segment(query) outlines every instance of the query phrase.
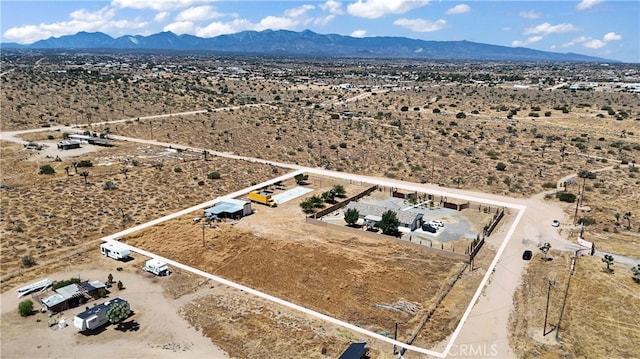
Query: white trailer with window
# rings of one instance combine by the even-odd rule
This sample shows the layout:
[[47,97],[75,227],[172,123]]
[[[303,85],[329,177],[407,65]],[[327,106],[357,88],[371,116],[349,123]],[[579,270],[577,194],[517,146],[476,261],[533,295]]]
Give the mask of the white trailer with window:
[[128,249],[113,243],[101,243],[100,250],[103,255],[117,260],[126,259],[130,257],[130,250]]
[[146,271],[154,274],[158,276],[166,276],[170,274],[169,265],[165,262],[161,261],[157,259],[151,259],[146,262],[144,268],[142,269]]
[[118,297],[111,300],[87,309],[83,312],[76,315],[73,322],[75,327],[78,331],[93,330],[98,328],[108,323],[107,313],[114,304],[122,302],[126,303],[127,312],[130,314],[130,310],[128,302],[121,298]]

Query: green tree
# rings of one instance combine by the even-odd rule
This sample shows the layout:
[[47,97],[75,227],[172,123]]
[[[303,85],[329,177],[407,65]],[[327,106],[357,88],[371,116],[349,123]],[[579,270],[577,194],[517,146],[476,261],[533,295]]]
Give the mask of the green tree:
[[357,209],[353,208],[348,208],[344,213],[344,218],[347,225],[352,226],[358,221],[359,217],[359,212]]
[[40,167],[40,169],[39,173],[42,174],[50,175],[55,173],[55,169],[50,165],[47,164]]
[[300,203],[300,207],[302,208],[305,213],[309,213],[313,211],[314,205],[314,204],[309,198],[307,199],[306,199]]
[[113,275],[110,273],[109,272],[108,279],[108,283],[113,283]]
[[378,224],[378,226],[383,232],[383,234],[397,236],[399,232],[398,228],[400,224],[395,212],[391,210],[386,210],[382,215],[381,220]]
[[324,205],[324,200],[319,196],[315,195],[309,198],[309,199],[315,208],[322,208]]
[[346,191],[343,185],[334,185],[332,189],[332,190],[335,194],[336,197],[342,198],[346,197]]
[[300,185],[304,185],[308,179],[308,175],[306,174],[297,174],[299,175],[295,175],[294,178],[295,179],[297,184]]
[[544,244],[539,247],[539,248],[544,254],[543,260],[547,261],[548,259],[547,255],[548,255],[549,250],[551,249],[551,245],[549,242],[545,242]]
[[33,302],[29,299],[27,299],[19,303],[18,307],[18,311],[21,317],[26,317],[33,313]]
[[606,253],[602,259],[602,263],[603,262],[606,264],[607,268],[607,272],[611,273],[614,271],[609,267],[614,264],[614,259],[612,255],[607,254]]
[[85,171],[81,171],[83,172],[80,172],[80,174],[83,178],[84,177],[85,184],[88,184],[87,177],[89,176],[89,172]]
[[324,192],[321,195],[322,200],[326,202],[332,203],[335,202],[335,193],[331,190]]
[[122,282],[120,280],[119,282],[118,280],[117,285],[118,290],[123,290],[124,288],[124,286]]
[[127,302],[117,302],[112,305],[109,309],[106,314],[107,319],[112,323],[117,324],[118,331],[121,327],[121,323],[129,316],[130,312]]

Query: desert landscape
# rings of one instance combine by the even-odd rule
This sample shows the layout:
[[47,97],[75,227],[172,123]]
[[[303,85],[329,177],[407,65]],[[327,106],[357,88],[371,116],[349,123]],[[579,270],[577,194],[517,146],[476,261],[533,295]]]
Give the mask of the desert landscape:
[[[486,300],[499,307],[508,337],[502,337],[498,357],[639,356],[632,339],[640,330],[630,319],[640,305],[640,292],[630,269],[640,263],[640,227],[637,216],[640,98],[609,78],[638,76],[637,65],[622,65],[605,70],[587,64],[579,77],[561,66],[474,64],[464,69],[455,64],[378,61],[374,69],[357,63],[251,61],[247,59],[136,55],[120,61],[96,55],[74,55],[2,53],[3,66],[14,70],[1,76],[1,262],[3,357],[80,355],[67,346],[30,353],[6,342],[22,333],[49,333],[45,317],[39,322],[17,315],[14,289],[47,276],[62,279],[78,267],[104,277],[117,263],[98,254],[101,238],[261,183],[301,168],[317,168],[421,187],[424,194],[442,191],[525,205],[529,208],[514,233],[509,232],[517,212],[512,210],[480,251],[473,265],[428,251],[405,239],[373,238],[306,223],[300,197],[275,208],[253,204],[254,214],[241,220],[218,222],[206,230],[192,220],[201,210],[119,238],[125,243],[293,302],[391,338],[395,322],[399,324],[398,340],[426,348],[442,348],[454,331],[505,238],[514,234],[477,306],[482,309]],[[338,357],[351,342],[367,341],[372,358],[393,358],[392,346],[179,270],[165,278],[153,278],[140,271],[144,258],[134,255],[135,260],[122,264],[128,284],[122,295],[141,290],[162,294],[150,299],[177,314],[166,323],[182,323],[178,334],[165,334],[148,322],[157,315],[137,309],[157,304],[140,301],[133,317],[144,329],[129,335],[159,346],[178,342],[180,349],[139,348],[139,356],[200,357],[202,338],[220,355],[242,358],[280,357],[294,350],[304,357]],[[542,277],[558,280],[550,297],[550,321],[558,321],[558,309],[565,308],[558,339],[541,333],[547,283]],[[318,195],[341,183],[352,196],[366,188],[366,183],[349,183],[333,177],[311,176],[308,186]],[[112,147],[82,143],[79,149],[59,150],[57,144],[77,134],[114,141]],[[596,244],[596,254],[577,258],[573,278],[567,286],[577,235]],[[461,211],[479,232],[490,217],[475,209]],[[506,297],[491,297],[508,264],[512,265]],[[127,340],[109,327],[108,334],[91,337],[91,346]],[[463,331],[455,346],[474,342],[474,336]],[[604,270],[603,255],[614,256],[613,272]],[[82,337],[64,332],[65,340],[88,344]],[[531,262],[520,259],[524,248],[535,252]],[[538,247],[550,241],[549,262]],[[569,86],[598,81],[596,87],[573,88]],[[425,357],[408,350],[404,358]],[[551,219],[560,220],[559,228],[551,227]],[[293,179],[284,182],[288,189],[296,185]],[[598,282],[598,291],[586,290]]]

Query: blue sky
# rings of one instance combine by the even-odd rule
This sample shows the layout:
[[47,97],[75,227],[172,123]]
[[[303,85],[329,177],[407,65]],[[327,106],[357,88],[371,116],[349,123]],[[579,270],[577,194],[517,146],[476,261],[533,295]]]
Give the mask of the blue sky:
[[134,34],[146,35],[164,31],[208,37],[247,30],[284,29],[299,31],[307,29],[323,34],[330,33],[360,37],[383,36],[400,36],[417,39],[442,41],[463,40],[506,46],[518,46],[553,52],[572,52],[628,62],[640,63],[640,0],[607,1],[603,0],[518,1],[383,0],[257,1],[163,0],[49,1],[1,0],[0,5],[1,42],[30,43],[53,36],[57,37],[83,31],[100,31],[115,37]]

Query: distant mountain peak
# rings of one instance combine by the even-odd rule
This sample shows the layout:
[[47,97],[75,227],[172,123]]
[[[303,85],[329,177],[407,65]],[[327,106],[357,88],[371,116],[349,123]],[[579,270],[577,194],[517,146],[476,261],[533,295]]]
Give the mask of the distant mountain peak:
[[0,44],[0,48],[55,49],[90,49],[95,48],[119,50],[134,49],[158,50],[205,51],[319,57],[360,58],[397,58],[435,60],[515,61],[609,62],[616,61],[572,53],[557,53],[518,47],[510,47],[472,42],[466,40],[456,41],[428,41],[398,37],[388,37],[384,36],[359,38],[334,34],[318,34],[308,29],[298,32],[287,30],[268,30],[258,31],[247,31],[208,38],[203,38],[191,35],[178,35],[170,31],[162,32],[146,36],[138,35],[125,35],[114,39],[105,33],[81,31],[75,34],[41,40],[29,45],[6,43]]

